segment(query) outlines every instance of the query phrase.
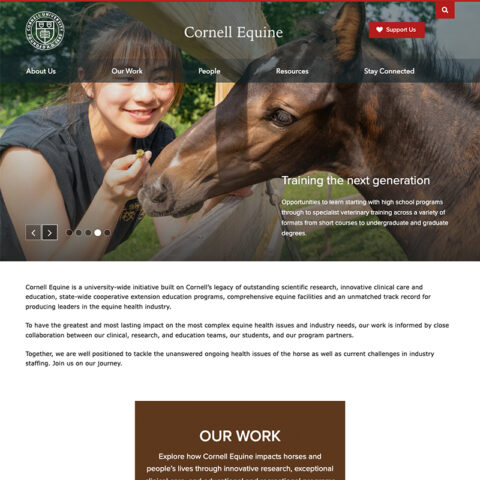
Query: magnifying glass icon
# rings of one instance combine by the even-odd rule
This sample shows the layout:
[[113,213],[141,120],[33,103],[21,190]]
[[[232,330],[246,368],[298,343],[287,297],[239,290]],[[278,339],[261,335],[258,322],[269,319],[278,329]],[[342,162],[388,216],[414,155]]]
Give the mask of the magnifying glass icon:
[[448,8],[445,6],[441,8],[442,13],[448,14],[449,12],[448,13]]

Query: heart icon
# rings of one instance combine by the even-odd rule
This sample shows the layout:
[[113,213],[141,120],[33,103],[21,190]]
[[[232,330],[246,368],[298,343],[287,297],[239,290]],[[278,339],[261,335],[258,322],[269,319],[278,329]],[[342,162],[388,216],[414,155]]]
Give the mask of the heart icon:
[[383,31],[383,27],[379,26],[376,27],[377,32],[382,32]]

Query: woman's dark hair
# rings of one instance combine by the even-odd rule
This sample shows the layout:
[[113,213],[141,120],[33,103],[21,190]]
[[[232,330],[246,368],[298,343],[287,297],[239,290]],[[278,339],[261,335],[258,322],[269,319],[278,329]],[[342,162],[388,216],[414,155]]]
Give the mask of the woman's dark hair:
[[[133,66],[156,67],[159,61],[167,68],[169,75],[168,81],[175,82],[175,96],[171,108],[178,104],[183,93],[184,86],[182,80],[182,63],[179,51],[172,43],[154,33],[142,23],[134,19],[117,7],[106,4],[97,4],[92,7],[87,7],[83,13],[84,27],[78,43],[76,66],[81,75],[80,81],[89,82],[105,82],[112,81],[111,71],[113,67]],[[88,100],[80,82],[70,85],[68,97],[71,104]]]

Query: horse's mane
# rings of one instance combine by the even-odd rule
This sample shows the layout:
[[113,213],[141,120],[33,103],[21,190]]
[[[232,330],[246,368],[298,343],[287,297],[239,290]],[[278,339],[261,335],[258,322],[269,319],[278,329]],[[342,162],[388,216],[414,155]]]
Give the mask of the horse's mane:
[[[406,43],[391,39],[369,39],[367,30],[363,38],[364,50],[368,56],[369,49],[377,49],[391,57],[395,61],[409,68],[415,68],[417,78],[420,77],[420,82],[430,83],[450,92],[475,108],[480,110],[480,70],[472,78],[472,72],[467,72],[464,66],[451,56],[434,40],[428,40],[420,44],[413,38],[409,49]],[[320,18],[309,18],[299,22],[298,26],[303,31],[311,32],[323,39],[328,38],[325,31],[330,30]]]

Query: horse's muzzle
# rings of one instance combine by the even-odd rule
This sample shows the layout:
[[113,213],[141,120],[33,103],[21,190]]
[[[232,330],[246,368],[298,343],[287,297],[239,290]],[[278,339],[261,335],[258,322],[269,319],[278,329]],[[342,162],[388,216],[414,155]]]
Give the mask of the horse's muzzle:
[[146,214],[152,217],[167,216],[181,217],[195,212],[201,209],[203,205],[203,201],[194,201],[190,202],[185,198],[186,202],[179,202],[174,200],[172,183],[166,175],[161,175],[149,184],[145,184],[140,190],[138,194],[138,198]]
[[171,185],[166,177],[160,176],[151,183],[149,184],[144,184],[138,193],[138,198],[146,214],[150,216],[161,216],[170,215],[170,213],[174,208],[174,204],[171,193]]

